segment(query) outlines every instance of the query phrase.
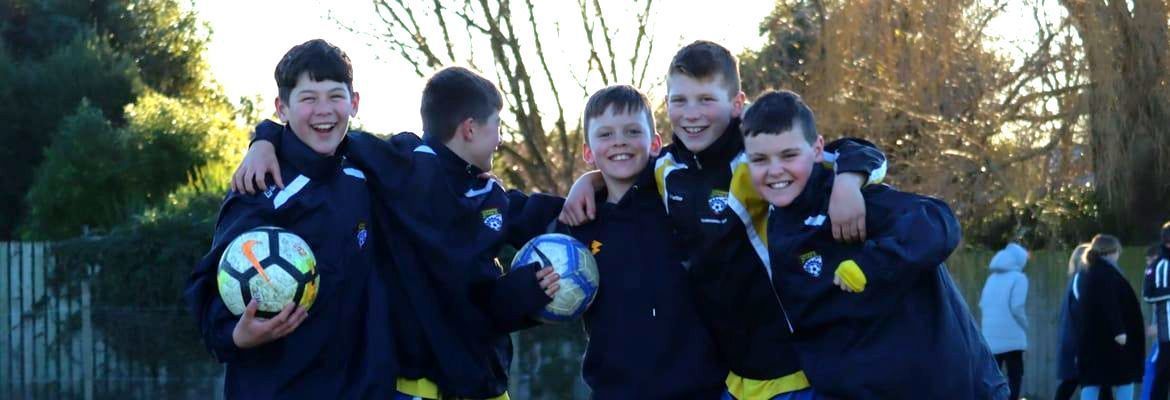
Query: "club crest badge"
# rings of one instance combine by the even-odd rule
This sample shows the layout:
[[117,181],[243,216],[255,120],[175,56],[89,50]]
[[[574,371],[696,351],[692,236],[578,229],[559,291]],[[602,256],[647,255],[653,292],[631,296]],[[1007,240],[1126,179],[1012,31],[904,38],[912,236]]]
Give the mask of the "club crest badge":
[[359,222],[355,229],[355,233],[356,239],[360,248],[364,248],[369,235],[366,222]]
[[481,212],[485,226],[497,232],[502,230],[504,221],[503,222],[503,217],[495,207]]
[[713,190],[710,195],[708,201],[709,207],[714,214],[722,214],[727,208],[728,191]]
[[809,252],[800,256],[804,271],[811,275],[813,277],[819,277],[823,268],[823,261],[821,256],[814,252]]

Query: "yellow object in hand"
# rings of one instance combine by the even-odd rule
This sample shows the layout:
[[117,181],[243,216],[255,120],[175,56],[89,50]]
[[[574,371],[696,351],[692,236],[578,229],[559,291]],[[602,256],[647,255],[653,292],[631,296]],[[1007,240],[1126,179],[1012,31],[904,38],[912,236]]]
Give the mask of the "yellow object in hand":
[[865,288],[867,282],[867,278],[856,262],[852,260],[846,260],[841,262],[835,272],[835,277],[846,287],[852,292],[862,292]]

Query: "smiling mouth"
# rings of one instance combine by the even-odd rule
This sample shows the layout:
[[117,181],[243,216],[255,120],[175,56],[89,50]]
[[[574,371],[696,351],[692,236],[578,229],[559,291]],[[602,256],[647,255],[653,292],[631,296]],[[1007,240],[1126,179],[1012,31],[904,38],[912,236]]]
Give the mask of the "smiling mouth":
[[310,127],[315,131],[322,134],[331,132],[335,128],[337,124],[335,123],[319,123],[317,124],[311,124]]
[[766,184],[766,186],[772,189],[777,190],[783,189],[791,185],[792,180],[784,180]]
[[682,130],[686,133],[690,135],[695,135],[700,133],[707,129],[707,126],[703,126],[701,127],[682,127]]
[[615,154],[608,157],[607,159],[611,161],[623,161],[628,160],[633,158],[633,155],[628,153],[618,153],[620,154]]

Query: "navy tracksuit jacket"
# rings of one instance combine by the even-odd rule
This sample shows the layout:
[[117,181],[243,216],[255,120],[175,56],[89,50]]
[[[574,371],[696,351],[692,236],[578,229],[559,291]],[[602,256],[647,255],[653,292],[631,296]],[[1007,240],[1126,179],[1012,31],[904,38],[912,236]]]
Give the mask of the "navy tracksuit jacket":
[[[374,229],[370,213],[371,201],[363,171],[339,156],[321,156],[305,145],[289,129],[274,124],[271,134],[284,142],[277,154],[287,187],[255,195],[229,192],[221,207],[211,249],[195,268],[187,282],[185,299],[197,322],[205,344],[215,357],[226,364],[225,394],[227,398],[268,399],[381,397],[392,393],[393,385],[380,380],[383,376],[396,374],[393,348],[386,340],[393,334],[388,320],[367,317],[390,312],[383,272],[376,270],[372,244],[387,233]],[[253,228],[270,225],[282,227],[303,238],[311,247],[316,258],[320,282],[319,292],[306,320],[288,336],[250,349],[239,349],[233,344],[232,333],[239,318],[228,311],[219,297],[216,280],[219,258],[228,244],[240,234]],[[339,154],[350,141],[345,139],[339,149]]]
[[[898,191],[883,185],[865,187],[867,241],[863,244],[839,243],[833,239],[827,209],[833,174],[818,165],[801,195],[788,207],[772,209],[767,231],[777,289],[792,323],[794,344],[812,386],[823,395],[851,399],[995,399],[1008,397],[1007,385],[943,264],[960,240],[960,226],[947,205],[940,200]],[[835,270],[845,260],[854,260],[869,281],[861,293],[847,293],[833,284]]]
[[[698,153],[691,152],[678,142],[669,145],[655,162],[654,171],[656,184],[680,245],[686,252],[686,264],[700,314],[712,328],[718,350],[730,371],[741,377],[757,380],[772,380],[800,372],[800,365],[789,341],[789,327],[775,289],[769,281],[767,244],[762,241],[768,206],[751,185],[738,119],[734,119],[726,132],[706,149]],[[857,140],[835,142],[834,149],[841,148],[836,171],[862,173],[877,182],[884,174],[885,158],[874,146]]]
[[582,319],[589,340],[581,373],[596,399],[717,399],[722,394],[727,370],[718,359],[710,331],[699,316],[682,261],[684,252],[676,246],[673,229],[655,187],[651,168],[647,167],[637,183],[616,203],[607,203],[604,189],[596,195],[597,212],[595,221],[576,227],[557,226],[591,249],[597,262],[601,282],[597,297]]
[[[376,197],[375,212],[379,225],[394,235],[383,237],[385,256],[393,260],[392,287],[400,376],[411,379],[426,378],[436,383],[443,395],[462,398],[491,398],[506,392],[513,348],[508,333],[537,324],[530,316],[550,301],[539,287],[533,267],[506,274],[495,258],[505,244],[519,245],[543,231],[560,207],[539,207],[545,201],[562,201],[543,195],[526,196],[518,192],[506,192],[494,181],[477,177],[483,171],[461,159],[442,144],[407,133],[398,134],[385,141],[366,133],[353,133],[344,155],[364,170]],[[257,127],[257,139],[272,140],[270,130]],[[551,215],[529,215],[536,211],[548,211]]]

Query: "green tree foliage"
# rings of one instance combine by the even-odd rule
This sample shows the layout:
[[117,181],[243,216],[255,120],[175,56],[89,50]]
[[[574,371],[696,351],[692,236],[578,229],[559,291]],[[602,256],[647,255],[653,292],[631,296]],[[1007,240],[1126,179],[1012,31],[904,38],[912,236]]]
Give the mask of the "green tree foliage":
[[0,122],[0,177],[5,184],[0,189],[0,240],[12,236],[18,221],[22,238],[57,241],[52,294],[76,295],[85,281],[91,290],[94,327],[102,331],[102,339],[118,357],[176,378],[163,393],[178,393],[190,387],[183,377],[202,379],[214,375],[218,366],[210,362],[181,302],[181,287],[193,265],[208,250],[219,203],[247,139],[243,122],[257,117],[254,108],[236,110],[208,80],[203,54],[209,35],[188,7],[180,7],[179,0],[94,0],[88,1],[16,0],[0,5]]
[[[59,220],[34,221],[58,212],[30,214],[31,204],[25,201],[43,157],[65,117],[74,115],[83,99],[88,99],[88,107],[98,109],[113,129],[124,129],[129,122],[125,107],[149,92],[206,106],[217,102],[216,108],[231,107],[207,81],[207,66],[202,54],[207,44],[209,31],[188,7],[182,7],[179,0],[98,0],[82,2],[63,0],[14,0],[0,5],[0,36],[3,40],[0,69],[7,72],[0,88],[0,124],[6,127],[0,136],[0,199],[0,239],[14,237],[18,223],[26,222],[28,227],[53,225],[58,234],[79,232],[80,221],[64,224]],[[174,174],[175,169],[189,172],[196,166],[183,164],[198,160],[180,157],[169,159],[174,165],[156,171],[178,180],[156,185],[148,192],[156,193],[154,188],[175,187],[188,181],[190,173]],[[126,210],[108,215],[131,215],[150,202],[127,202]],[[29,228],[20,230],[30,237],[50,237]],[[60,179],[83,179],[79,175]],[[205,143],[197,138],[192,143]],[[52,193],[41,188],[40,193]],[[152,195],[157,198],[166,192]]]
[[79,235],[79,226],[111,226],[126,219],[129,215],[125,210],[124,204],[139,200],[129,195],[134,190],[122,178],[128,171],[126,130],[113,127],[96,108],[84,100],[74,114],[65,118],[53,136],[54,145],[45,152],[45,159],[28,194],[28,200],[32,205],[29,223],[26,227],[34,237],[60,238]]
[[208,41],[208,28],[197,19],[195,14],[183,8],[178,0],[12,0],[0,6],[0,35],[17,58],[37,60],[53,53],[55,49],[74,41],[77,36],[90,32],[109,42],[113,49],[134,59],[145,83],[159,92],[172,96],[197,94],[205,90],[203,79],[208,67],[202,55]]
[[[137,102],[126,107],[127,127],[113,128],[98,111],[84,102],[74,116],[67,118],[55,135],[28,196],[30,211],[26,235],[35,238],[61,239],[81,234],[83,226],[106,230],[149,207],[160,205],[171,192],[188,183],[202,183],[201,188],[222,193],[229,159],[236,149],[245,147],[244,136],[234,127],[232,109],[222,101],[201,102],[177,100],[153,93],[139,98]],[[220,183],[207,182],[211,178]]]
[[62,119],[75,113],[81,100],[89,98],[89,105],[105,119],[117,125],[122,122],[122,108],[133,100],[141,89],[133,63],[129,57],[117,53],[104,41],[88,35],[81,35],[40,60],[19,62],[6,54],[0,56],[0,68],[10,72],[0,87],[0,123],[5,127],[0,133],[0,186],[0,237],[8,236],[19,221],[25,209],[23,199],[32,182],[35,169],[41,162],[44,148],[48,146],[55,130]]

